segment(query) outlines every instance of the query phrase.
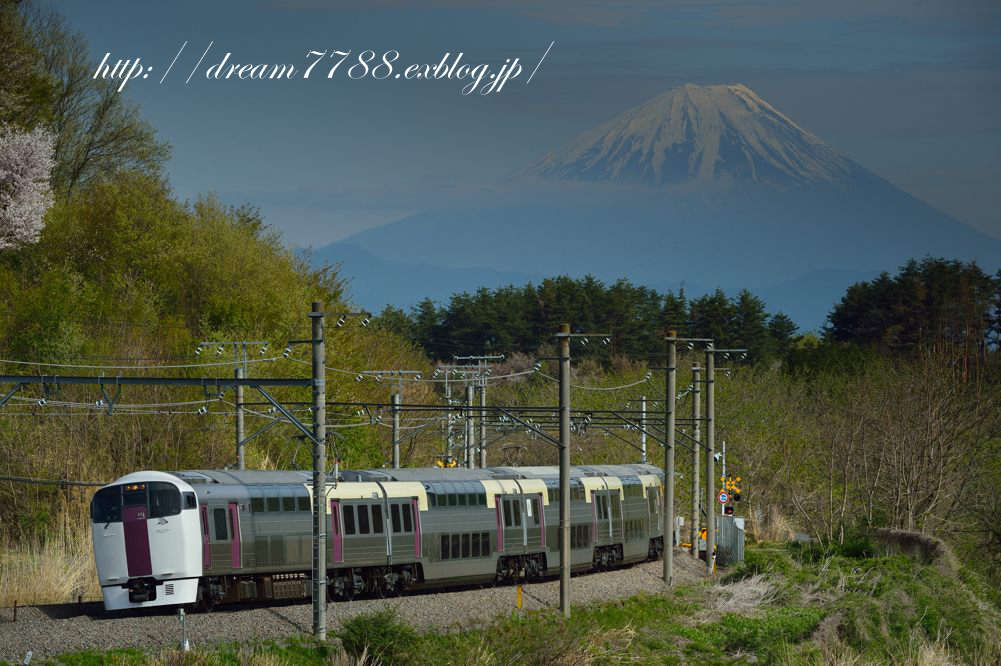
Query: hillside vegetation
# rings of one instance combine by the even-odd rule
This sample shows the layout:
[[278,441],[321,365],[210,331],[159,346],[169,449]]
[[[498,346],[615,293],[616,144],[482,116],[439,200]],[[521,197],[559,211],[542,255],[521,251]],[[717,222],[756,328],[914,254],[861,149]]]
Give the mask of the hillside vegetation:
[[389,609],[347,619],[327,644],[317,645],[307,638],[292,642],[204,646],[191,653],[126,651],[66,655],[55,662],[68,664],[115,663],[154,664],[381,664],[385,666],[417,664],[598,664],[621,663],[658,664],[917,664],[924,666],[958,664],[991,665],[1001,659],[1001,612],[997,594],[966,569],[941,560],[924,563],[903,555],[873,555],[879,547],[860,541],[847,548],[831,550],[773,547],[748,549],[746,562],[714,583],[689,584],[663,593],[653,581],[650,594],[574,610],[568,622],[553,610],[514,613],[481,629],[457,628],[444,634],[402,623]]
[[[226,206],[210,193],[188,202],[177,199],[161,170],[169,150],[134,106],[102,79],[91,79],[87,44],[53,11],[27,2],[0,4],[0,35],[6,71],[0,79],[0,204],[28,222],[0,231],[0,374],[233,377],[234,348],[196,350],[202,341],[261,341],[269,344],[249,346],[248,376],[309,377],[309,345],[295,345],[286,359],[282,350],[290,340],[309,338],[310,302],[322,301],[329,313],[353,312],[335,266],[316,266],[289,250],[254,208]],[[234,393],[171,387],[127,387],[121,392],[55,383],[22,386],[0,410],[0,477],[106,482],[137,469],[217,468],[235,463]],[[86,511],[90,489],[0,481],[0,542],[6,544],[0,563],[5,586],[35,564],[23,552],[46,552],[54,570],[77,572],[76,557],[87,550]],[[428,369],[425,355],[391,333],[360,325],[360,315],[339,328],[333,316],[327,327],[327,365],[353,372],[371,368]],[[246,457],[252,467],[310,467],[310,451],[291,427],[277,427],[253,440]],[[331,451],[351,467],[378,466],[390,454],[388,427],[346,428],[331,436]],[[388,402],[389,386],[375,382],[331,381],[327,387],[330,401]],[[248,390],[247,435],[273,420],[260,396]],[[24,184],[16,177],[18,160],[52,166],[49,182]],[[327,417],[335,424],[369,423],[352,410],[331,410]],[[273,394],[285,401],[309,401],[309,391],[277,390]],[[429,389],[415,386],[409,394],[416,402],[430,398]],[[87,583],[59,581],[58,588],[91,589]],[[64,592],[37,590],[41,600]],[[65,562],[54,556],[53,548],[65,550]],[[117,408],[109,416],[106,402],[115,399]]]

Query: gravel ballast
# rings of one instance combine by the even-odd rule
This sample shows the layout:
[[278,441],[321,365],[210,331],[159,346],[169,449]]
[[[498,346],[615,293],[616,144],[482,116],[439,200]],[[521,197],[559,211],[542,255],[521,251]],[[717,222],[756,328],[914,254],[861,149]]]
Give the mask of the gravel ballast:
[[[105,613],[100,602],[19,608],[16,624],[10,608],[0,609],[0,660],[20,663],[29,649],[35,657],[47,657],[66,652],[128,648],[160,649],[177,647],[180,641],[180,626],[174,609],[154,610],[145,613],[114,616]],[[385,599],[360,600],[327,604],[328,631],[334,631],[343,620],[359,613],[387,607],[395,608],[401,619],[422,630],[446,630],[479,625],[515,611],[516,586],[499,586],[435,593],[423,593]],[[308,602],[280,603],[268,605],[218,607],[211,613],[192,612],[186,616],[187,637],[195,647],[223,642],[277,639],[311,632],[311,606]],[[580,605],[663,591],[662,562],[644,563],[608,572],[574,576],[571,582],[571,604]],[[559,579],[524,585],[523,609],[557,608],[559,603]],[[675,584],[695,582],[704,576],[704,564],[679,551],[675,556]]]

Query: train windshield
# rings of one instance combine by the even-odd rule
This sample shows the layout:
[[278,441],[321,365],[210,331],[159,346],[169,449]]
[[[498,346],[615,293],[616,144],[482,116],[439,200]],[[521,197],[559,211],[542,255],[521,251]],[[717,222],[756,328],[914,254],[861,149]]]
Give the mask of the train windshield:
[[95,495],[91,503],[91,514],[92,522],[97,523],[102,523],[117,522],[121,521],[121,486],[113,486],[100,489]]
[[[171,483],[163,482],[150,482],[148,483],[128,484],[103,488],[96,493],[91,504],[91,518],[94,523],[118,522],[122,520],[122,507],[147,507],[149,518],[159,518],[176,515],[181,512],[182,497],[178,488]],[[187,508],[194,508],[195,504],[193,493],[185,493],[192,496],[187,499]]]

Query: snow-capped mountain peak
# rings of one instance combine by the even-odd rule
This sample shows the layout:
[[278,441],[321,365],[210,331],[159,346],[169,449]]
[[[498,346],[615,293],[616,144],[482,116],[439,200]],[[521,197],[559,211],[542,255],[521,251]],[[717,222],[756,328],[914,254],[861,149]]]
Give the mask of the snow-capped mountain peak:
[[544,156],[512,175],[545,178],[642,183],[657,186],[692,180],[732,179],[741,182],[761,182],[784,188],[790,185],[849,184],[863,169],[828,146],[816,136],[801,127],[742,84],[701,86],[689,84],[668,91],[575,138],[571,143]]

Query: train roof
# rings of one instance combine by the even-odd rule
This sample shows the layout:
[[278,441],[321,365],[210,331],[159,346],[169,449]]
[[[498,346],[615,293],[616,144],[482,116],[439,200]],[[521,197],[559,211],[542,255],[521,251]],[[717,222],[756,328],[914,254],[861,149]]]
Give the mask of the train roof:
[[[419,482],[468,481],[510,479],[558,479],[560,469],[556,466],[534,466],[530,467],[493,467],[476,469],[456,468],[413,468],[357,470],[341,470],[339,480],[347,482],[358,481],[396,481]],[[303,470],[228,470],[192,470],[172,472],[172,474],[190,484],[214,483],[236,485],[311,484],[312,472]],[[647,464],[629,464],[625,465],[592,465],[570,467],[571,478],[599,476],[635,476],[643,474],[664,475],[659,467]]]

